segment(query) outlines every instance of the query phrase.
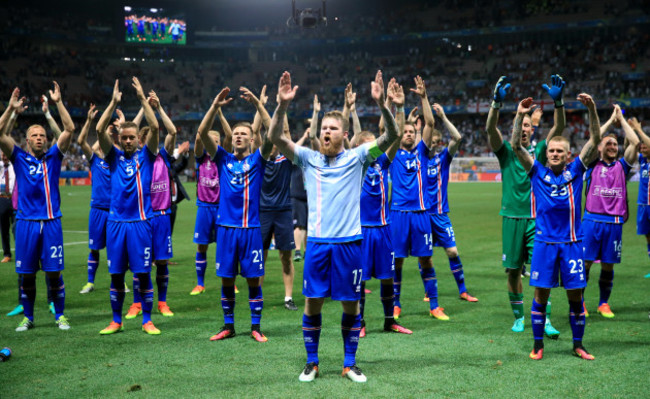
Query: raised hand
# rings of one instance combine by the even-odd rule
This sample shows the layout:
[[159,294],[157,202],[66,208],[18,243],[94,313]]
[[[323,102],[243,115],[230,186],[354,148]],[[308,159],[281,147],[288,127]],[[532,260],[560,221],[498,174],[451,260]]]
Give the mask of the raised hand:
[[614,108],[613,111],[612,118],[614,122],[616,122],[620,123],[621,119],[622,121],[623,119],[622,111],[619,104],[614,104],[613,107]]
[[113,123],[114,126],[119,129],[122,124],[126,121],[125,117],[123,113],[120,109],[116,109],[115,111],[118,116],[114,122]]
[[533,103],[533,97],[529,97],[524,99],[520,102],[518,106],[517,113],[522,113],[522,114],[530,112],[532,110],[538,106],[534,104]]
[[373,100],[375,100],[380,107],[384,105],[385,100],[384,87],[383,76],[381,70],[378,70],[374,81],[371,82],[371,93]]
[[61,95],[60,88],[57,82],[53,80],[54,87],[54,91],[50,90],[49,89],[49,93],[51,100],[55,103],[57,103],[61,101]]
[[506,83],[506,76],[501,76],[495,87],[494,92],[493,98],[496,103],[502,103],[510,87],[510,83]]
[[298,86],[292,86],[291,77],[289,72],[285,71],[282,75],[279,82],[278,94],[278,98],[279,102],[286,105],[295,98],[296,93],[298,89]]
[[238,89],[243,93],[240,96],[240,97],[250,103],[253,104],[257,103],[260,100],[247,88],[242,86]]
[[153,109],[158,109],[160,106],[160,101],[155,92],[156,91],[151,90],[149,93],[148,101],[150,105]]
[[436,103],[434,103],[432,107],[437,116],[439,116],[442,120],[446,119],[446,115],[443,108],[440,104]]
[[41,97],[42,106],[42,110],[44,113],[48,113],[49,112],[49,108],[48,103],[47,96],[43,95]]
[[629,125],[635,130],[637,130],[642,129],[641,125],[638,121],[636,117],[633,117],[627,120]]
[[348,83],[345,89],[345,104],[347,108],[351,109],[354,107],[356,100],[356,92],[353,92],[352,85],[351,83]]
[[227,98],[230,92],[230,90],[228,87],[224,87],[218,94],[213,101],[212,106],[219,108],[229,103],[234,99],[232,98]]
[[592,106],[595,110],[595,103],[593,99],[590,95],[585,93],[582,93],[577,96],[577,100],[579,101],[588,108],[592,108]]
[[395,79],[392,79],[393,85],[391,100],[396,107],[403,107],[405,102],[405,96],[404,92],[403,87],[397,83]]
[[186,141],[184,142],[178,146],[178,151],[179,155],[188,153],[190,148],[190,144],[189,141]]
[[414,81],[416,86],[415,88],[411,88],[410,91],[416,94],[422,98],[427,96],[425,84],[422,78],[419,75],[414,78]]
[[119,103],[121,100],[122,94],[123,93],[119,91],[119,80],[116,79],[114,86],[112,97],[112,101],[116,103]]
[[18,114],[23,112],[27,107],[28,106],[24,105],[26,101],[25,97],[20,98],[20,90],[16,87],[12,92],[9,103],[9,107],[15,112]]
[[319,113],[321,110],[321,105],[318,99],[318,95],[314,95],[313,106],[313,111],[317,113]]
[[143,99],[145,98],[144,92],[142,86],[137,77],[134,76],[132,79],[132,86],[135,88],[138,99],[142,100]]
[[98,110],[96,110],[96,108],[95,104],[92,104],[91,102],[89,110],[87,114],[87,119],[90,121],[94,120],[98,112]]
[[259,99],[262,104],[265,105],[268,101],[268,95],[266,95],[267,85],[264,85],[261,91]]
[[418,107],[416,105],[410,112],[407,118],[407,122],[414,123],[418,120],[418,116],[417,111],[418,111]]
[[[546,83],[542,84],[542,88],[547,91],[550,97],[556,102],[562,102],[562,97],[563,89],[565,86],[565,82],[560,75],[555,74],[551,76],[551,82],[552,86],[550,88]],[[561,104],[555,104],[559,106]]]

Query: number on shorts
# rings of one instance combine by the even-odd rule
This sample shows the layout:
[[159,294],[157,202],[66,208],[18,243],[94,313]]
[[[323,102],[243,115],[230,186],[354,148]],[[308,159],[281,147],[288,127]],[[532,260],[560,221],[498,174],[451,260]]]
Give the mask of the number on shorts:
[[569,265],[571,266],[570,273],[574,274],[578,273],[582,273],[584,269],[583,268],[583,260],[581,259],[576,260],[569,260]]
[[620,241],[614,240],[613,243],[615,252],[620,253],[622,250],[622,241]]
[[[261,263],[262,255],[263,254],[262,250],[254,250],[252,251],[253,259],[253,263]],[[260,270],[264,267],[262,266],[264,265],[260,264]]]
[[362,275],[362,269],[354,269],[353,271],[352,269],[353,277],[353,284],[356,285],[361,283]]
[[424,234],[425,244],[426,245],[430,248],[428,249],[432,249],[433,244],[432,241],[432,233],[428,233],[430,234]]
[[452,238],[456,237],[454,235],[453,227],[447,227],[446,229],[448,236],[448,237]]
[[59,258],[63,256],[63,249],[61,245],[57,246],[51,246],[50,249],[52,251],[51,258]]

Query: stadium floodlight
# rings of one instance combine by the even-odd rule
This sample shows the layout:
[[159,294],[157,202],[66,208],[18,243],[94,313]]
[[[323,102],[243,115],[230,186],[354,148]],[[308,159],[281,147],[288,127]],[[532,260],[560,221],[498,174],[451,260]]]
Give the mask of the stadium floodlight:
[[158,9],[156,8],[150,8],[150,12],[154,13],[158,12]]
[[124,6],[124,11],[128,12],[132,11],[132,8],[129,6]]
[[321,24],[327,27],[326,6],[326,0],[322,0],[322,9],[311,9],[313,8],[299,9],[296,8],[296,0],[292,0],[292,14],[287,21],[287,27],[298,26],[305,28],[314,28]]

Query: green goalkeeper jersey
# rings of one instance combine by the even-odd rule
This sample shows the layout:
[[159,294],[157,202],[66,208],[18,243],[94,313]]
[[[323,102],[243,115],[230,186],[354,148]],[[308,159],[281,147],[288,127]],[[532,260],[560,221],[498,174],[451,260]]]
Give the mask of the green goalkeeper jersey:
[[[531,185],[529,177],[517,157],[511,145],[508,141],[504,141],[502,147],[495,152],[499,162],[502,176],[502,197],[500,215],[515,218],[535,218],[535,200],[531,190]],[[531,145],[528,150],[539,162],[545,165],[547,160],[546,155],[546,140],[543,140],[534,147]]]

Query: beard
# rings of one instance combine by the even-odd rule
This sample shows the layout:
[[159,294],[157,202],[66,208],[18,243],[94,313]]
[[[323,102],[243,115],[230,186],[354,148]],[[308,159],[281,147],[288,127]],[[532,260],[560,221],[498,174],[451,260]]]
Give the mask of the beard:
[[335,143],[330,139],[327,144],[328,145],[324,144],[326,143],[324,139],[321,139],[321,143],[320,152],[325,155],[329,157],[334,157],[336,156],[343,150],[342,145],[335,145]]

